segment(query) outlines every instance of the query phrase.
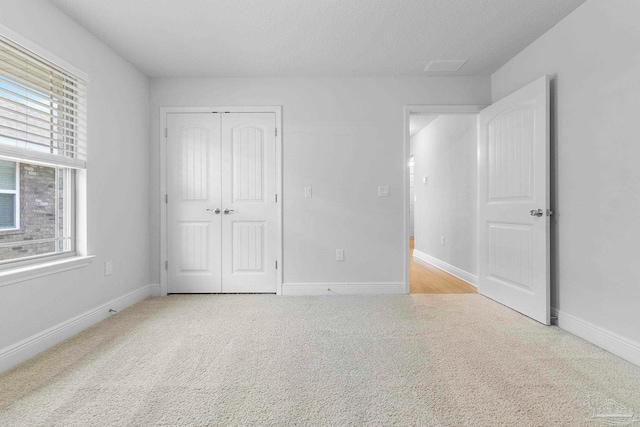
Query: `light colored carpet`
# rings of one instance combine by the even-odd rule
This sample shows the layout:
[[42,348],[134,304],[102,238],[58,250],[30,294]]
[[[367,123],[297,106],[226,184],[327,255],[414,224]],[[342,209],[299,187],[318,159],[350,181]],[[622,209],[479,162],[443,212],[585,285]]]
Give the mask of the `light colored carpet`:
[[478,294],[459,295],[351,296],[296,298],[259,295],[185,295],[147,299],[8,372],[0,375],[0,426],[215,426],[219,425],[294,426],[548,426],[603,425],[612,412],[621,420],[633,421],[640,409],[640,369],[556,327],[544,327]]

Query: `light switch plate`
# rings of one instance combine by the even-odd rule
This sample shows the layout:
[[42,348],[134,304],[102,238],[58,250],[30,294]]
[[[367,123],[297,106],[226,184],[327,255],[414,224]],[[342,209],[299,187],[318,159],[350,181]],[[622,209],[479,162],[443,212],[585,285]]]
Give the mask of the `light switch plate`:
[[312,196],[312,187],[305,187],[304,190],[304,197],[307,198],[311,198]]
[[378,197],[389,197],[389,186],[379,186],[378,189]]
[[105,276],[108,276],[113,274],[113,264],[111,260],[109,260],[105,262]]
[[344,261],[344,249],[336,249],[336,261]]

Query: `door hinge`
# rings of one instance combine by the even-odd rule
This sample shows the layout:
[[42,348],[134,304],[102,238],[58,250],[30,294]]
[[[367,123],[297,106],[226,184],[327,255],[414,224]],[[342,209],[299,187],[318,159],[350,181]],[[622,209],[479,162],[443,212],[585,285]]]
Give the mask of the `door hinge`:
[[275,135],[277,138],[278,134],[278,130],[279,129],[275,128]]
[[278,196],[279,195],[275,194],[275,203],[279,202],[278,201]]
[[275,264],[275,269],[278,269],[278,262],[276,259]]
[[165,131],[165,138],[168,137],[168,130],[166,127],[164,131]]
[[168,194],[165,194],[165,203],[168,203]]
[[168,261],[165,261],[165,270],[168,270]]

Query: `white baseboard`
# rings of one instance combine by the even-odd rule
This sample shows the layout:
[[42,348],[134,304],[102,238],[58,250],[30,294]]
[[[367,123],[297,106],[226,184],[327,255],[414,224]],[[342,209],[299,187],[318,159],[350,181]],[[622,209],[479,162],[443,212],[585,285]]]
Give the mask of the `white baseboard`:
[[161,285],[159,284],[151,284],[150,286],[149,284],[150,292],[150,296],[161,296]]
[[477,287],[477,276],[459,268],[445,262],[425,253],[415,249],[413,251],[413,257],[421,261],[425,262],[454,276],[470,284],[475,287]]
[[551,310],[552,316],[557,317],[557,325],[561,328],[602,348],[636,365],[640,366],[640,343],[635,342],[608,330],[595,325],[589,322],[553,308]]
[[405,284],[401,282],[379,283],[353,282],[348,283],[284,283],[282,286],[282,295],[289,296],[306,296],[329,295],[345,295],[368,294],[406,294]]
[[110,316],[109,309],[120,311],[156,293],[156,289],[159,296],[160,285],[148,285],[122,296],[61,323],[23,340],[15,344],[0,350],[0,373],[28,359]]

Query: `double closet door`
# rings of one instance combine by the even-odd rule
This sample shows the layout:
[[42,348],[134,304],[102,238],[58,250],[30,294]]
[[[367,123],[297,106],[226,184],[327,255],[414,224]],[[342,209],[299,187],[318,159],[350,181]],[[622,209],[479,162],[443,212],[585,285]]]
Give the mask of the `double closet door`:
[[168,293],[276,293],[276,177],[275,113],[169,113],[167,117],[167,201]]

